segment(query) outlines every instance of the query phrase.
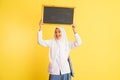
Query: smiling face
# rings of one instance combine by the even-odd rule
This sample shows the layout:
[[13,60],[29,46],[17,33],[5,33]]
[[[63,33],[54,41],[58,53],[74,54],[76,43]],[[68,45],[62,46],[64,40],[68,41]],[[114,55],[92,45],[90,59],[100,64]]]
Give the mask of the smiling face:
[[55,31],[55,39],[60,40],[62,36],[62,34],[59,28],[56,28]]

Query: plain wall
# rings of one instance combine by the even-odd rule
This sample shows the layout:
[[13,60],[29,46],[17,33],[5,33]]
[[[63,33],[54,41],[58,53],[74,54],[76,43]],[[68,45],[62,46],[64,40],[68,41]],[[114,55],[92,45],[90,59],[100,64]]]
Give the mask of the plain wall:
[[[75,7],[74,20],[75,24],[76,22],[76,27],[77,31],[82,39],[82,44],[81,46],[71,50],[70,54],[71,56],[72,61],[75,74],[75,77],[71,80],[120,80],[120,23],[120,1],[118,0],[0,0],[0,80],[48,80],[48,62],[49,64],[48,57],[48,48],[40,46],[37,41],[37,32],[39,28],[39,27],[38,23],[42,16],[42,5],[58,6],[69,7]],[[51,39],[53,36],[53,32],[55,27],[60,25],[62,24],[44,24],[43,33],[43,38],[46,39]],[[69,41],[74,41],[74,37],[71,25],[62,25],[65,29],[67,33]]]

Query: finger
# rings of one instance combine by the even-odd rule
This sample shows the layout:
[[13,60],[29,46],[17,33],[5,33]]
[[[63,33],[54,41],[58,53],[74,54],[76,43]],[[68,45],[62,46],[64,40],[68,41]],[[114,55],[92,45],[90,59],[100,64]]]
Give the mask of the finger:
[[74,25],[73,23],[72,27],[76,26]]

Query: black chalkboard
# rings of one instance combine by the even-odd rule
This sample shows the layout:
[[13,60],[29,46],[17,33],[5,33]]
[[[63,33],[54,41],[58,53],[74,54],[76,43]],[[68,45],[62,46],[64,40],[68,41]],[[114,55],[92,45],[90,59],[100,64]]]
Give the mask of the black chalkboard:
[[52,7],[44,6],[43,20],[44,23],[48,23],[61,24],[72,24],[73,22],[74,8],[70,8],[56,7]]

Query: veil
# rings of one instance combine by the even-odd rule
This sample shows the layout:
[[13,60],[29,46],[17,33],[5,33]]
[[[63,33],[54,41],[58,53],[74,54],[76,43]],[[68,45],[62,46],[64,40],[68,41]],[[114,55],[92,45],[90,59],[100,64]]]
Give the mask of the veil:
[[[60,50],[60,54],[62,52],[62,53],[65,53],[65,55],[68,55],[69,54],[69,43],[67,38],[67,36],[65,31],[64,28],[62,28],[61,26],[56,27],[56,28],[60,29],[62,35],[60,40],[56,40],[54,36],[52,40],[52,43],[51,43],[52,45],[51,45],[51,49],[49,49],[50,52],[49,53],[51,52],[51,54],[49,54],[49,57],[50,57],[50,63],[52,59],[54,61],[55,57],[57,54],[56,53],[59,53],[58,51],[59,51],[59,47],[61,47],[62,48],[62,50]],[[60,46],[58,46],[58,42],[60,44]],[[55,35],[54,35],[55,36]],[[57,48],[58,47],[58,48]]]
[[[59,29],[60,29],[62,35],[60,40],[59,41],[63,46],[63,47],[67,49],[68,47],[68,39],[65,31],[64,28],[63,29],[60,25],[59,27],[55,27]],[[54,39],[55,41],[55,36]]]

